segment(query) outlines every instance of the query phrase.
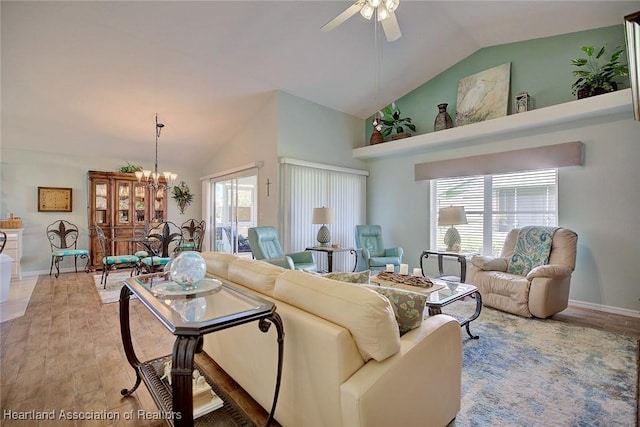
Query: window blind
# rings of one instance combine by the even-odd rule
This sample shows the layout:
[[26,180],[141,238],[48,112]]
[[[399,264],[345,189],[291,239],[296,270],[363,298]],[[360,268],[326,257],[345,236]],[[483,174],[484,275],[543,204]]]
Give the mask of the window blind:
[[442,248],[444,236],[448,227],[437,227],[437,213],[441,207],[454,206],[464,206],[468,223],[455,226],[461,237],[461,250],[465,252],[475,252],[496,256],[500,254],[505,237],[511,229],[529,225],[557,226],[557,169],[540,170],[514,173],[437,179],[432,181],[431,247]]
[[[317,164],[309,164],[301,165],[288,162],[281,165],[282,181],[282,203],[283,221],[281,225],[282,243],[285,252],[296,252],[318,244],[316,237],[320,226],[312,224],[313,209],[317,207],[329,207],[335,210],[335,223],[326,225],[331,232],[331,244],[340,244],[344,247],[354,247],[355,243],[354,231],[355,225],[364,223],[366,218],[366,175],[359,171],[351,172],[345,169]],[[348,252],[334,253],[334,271],[351,271],[354,266],[354,256]],[[327,270],[327,256],[321,253],[315,253],[319,270]]]

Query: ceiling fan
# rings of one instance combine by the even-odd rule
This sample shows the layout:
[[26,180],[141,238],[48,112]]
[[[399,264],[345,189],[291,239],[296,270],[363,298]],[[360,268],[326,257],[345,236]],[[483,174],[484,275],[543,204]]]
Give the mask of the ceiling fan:
[[330,31],[341,24],[358,12],[369,21],[375,13],[377,21],[381,23],[387,40],[390,42],[394,41],[401,37],[400,29],[394,12],[397,8],[399,4],[399,0],[357,0],[356,2],[337,16],[322,27],[321,31],[326,32]]

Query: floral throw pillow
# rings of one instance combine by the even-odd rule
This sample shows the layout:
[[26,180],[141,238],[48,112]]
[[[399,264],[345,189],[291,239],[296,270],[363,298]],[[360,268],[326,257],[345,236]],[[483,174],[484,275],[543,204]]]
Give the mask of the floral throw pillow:
[[423,319],[423,313],[426,304],[427,296],[420,293],[389,287],[370,285],[366,287],[375,291],[386,297],[390,301],[398,324],[399,330],[401,336],[413,329],[419,327]]
[[361,272],[334,272],[326,273],[322,274],[322,276],[330,279],[349,283],[362,284],[369,284],[370,274],[370,270],[366,270]]

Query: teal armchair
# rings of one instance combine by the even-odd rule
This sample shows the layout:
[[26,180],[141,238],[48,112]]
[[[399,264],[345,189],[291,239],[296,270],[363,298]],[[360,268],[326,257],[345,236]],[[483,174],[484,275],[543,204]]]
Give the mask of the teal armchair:
[[355,240],[357,249],[361,250],[362,259],[366,269],[375,270],[384,270],[387,264],[394,264],[394,271],[398,271],[403,255],[403,251],[402,247],[384,248],[381,225],[356,225]]
[[248,233],[249,242],[254,258],[258,260],[262,260],[289,269],[316,271],[317,267],[313,253],[309,251],[285,254],[279,242],[276,229],[271,226],[256,227],[249,228]]

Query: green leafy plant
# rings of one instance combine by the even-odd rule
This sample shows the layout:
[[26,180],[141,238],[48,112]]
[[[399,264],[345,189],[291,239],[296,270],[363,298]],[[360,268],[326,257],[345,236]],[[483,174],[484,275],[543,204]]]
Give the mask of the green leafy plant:
[[412,123],[412,119],[407,117],[401,119],[401,111],[393,102],[391,106],[387,106],[380,112],[382,129],[381,132],[384,138],[390,134],[395,130],[398,134],[404,133],[406,128],[414,132],[416,131],[416,127]]
[[179,185],[173,187],[172,192],[172,197],[176,202],[180,210],[180,214],[184,214],[184,210],[191,204],[195,196],[189,192],[191,191],[185,181],[181,181]]
[[572,84],[572,93],[580,98],[610,92],[617,90],[617,84],[614,80],[615,77],[628,75],[628,66],[625,64],[620,64],[619,60],[624,51],[624,47],[618,46],[607,62],[602,58],[607,49],[606,43],[598,50],[593,46],[584,46],[580,48],[588,56],[584,58],[571,59],[571,64],[580,69],[573,70],[573,75],[579,78]]
[[125,173],[132,173],[143,170],[142,166],[137,165],[133,165],[128,162],[127,161],[127,165],[119,168],[119,171]]

